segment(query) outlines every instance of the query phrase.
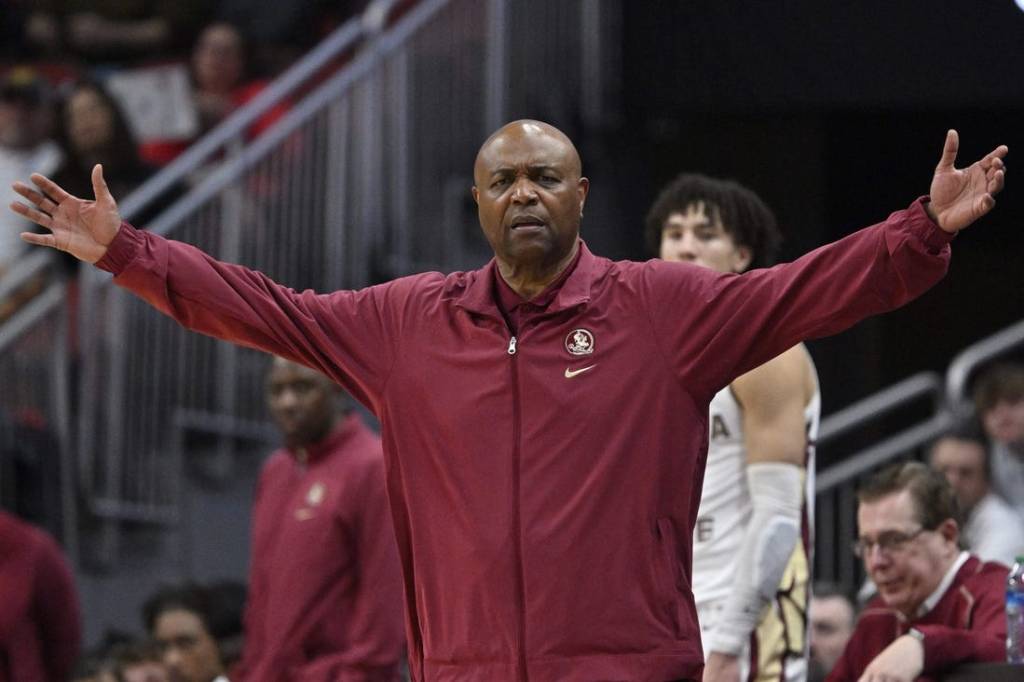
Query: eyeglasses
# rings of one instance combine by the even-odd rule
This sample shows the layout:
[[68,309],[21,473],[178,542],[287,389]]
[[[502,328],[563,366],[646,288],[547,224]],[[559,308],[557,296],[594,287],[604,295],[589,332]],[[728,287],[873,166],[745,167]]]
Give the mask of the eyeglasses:
[[873,547],[878,547],[879,551],[888,555],[903,551],[910,542],[922,533],[930,529],[922,527],[912,533],[906,533],[898,531],[887,531],[880,534],[877,539],[860,538],[852,543],[853,553],[859,558],[864,558],[869,555]]

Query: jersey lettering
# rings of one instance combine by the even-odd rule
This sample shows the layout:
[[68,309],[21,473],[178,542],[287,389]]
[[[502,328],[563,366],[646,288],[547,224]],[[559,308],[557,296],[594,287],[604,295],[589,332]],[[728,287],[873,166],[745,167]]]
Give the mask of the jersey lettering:
[[711,539],[713,535],[714,521],[714,516],[703,516],[698,518],[696,524],[696,534],[698,542],[705,542]]
[[724,420],[721,415],[716,414],[712,415],[711,432],[711,439],[716,440],[720,438],[730,438],[731,434]]

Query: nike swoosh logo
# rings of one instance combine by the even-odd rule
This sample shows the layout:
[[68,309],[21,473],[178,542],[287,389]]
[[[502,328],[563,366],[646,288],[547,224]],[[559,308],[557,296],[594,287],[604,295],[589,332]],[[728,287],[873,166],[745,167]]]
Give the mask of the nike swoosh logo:
[[564,374],[565,378],[569,379],[595,368],[597,364],[574,370],[566,368]]

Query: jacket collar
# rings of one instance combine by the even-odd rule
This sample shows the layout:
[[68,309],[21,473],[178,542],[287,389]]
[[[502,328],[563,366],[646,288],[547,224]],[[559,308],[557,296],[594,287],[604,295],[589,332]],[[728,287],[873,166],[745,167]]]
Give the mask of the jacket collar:
[[353,411],[349,414],[341,417],[330,432],[323,438],[317,442],[295,447],[286,447],[287,451],[296,462],[307,466],[323,458],[330,453],[338,450],[358,432],[364,427],[361,418],[357,412]]
[[[604,260],[595,256],[581,239],[579,243],[579,256],[572,271],[563,283],[554,299],[547,308],[547,313],[555,313],[585,304],[590,301],[592,286],[603,268],[601,266]],[[495,293],[493,288],[494,278],[499,276],[496,259],[492,258],[490,262],[481,269],[467,273],[463,281],[464,287],[461,291],[455,290],[457,284],[451,287],[450,294],[456,305],[474,313],[490,317],[501,318],[501,312],[494,297]]]

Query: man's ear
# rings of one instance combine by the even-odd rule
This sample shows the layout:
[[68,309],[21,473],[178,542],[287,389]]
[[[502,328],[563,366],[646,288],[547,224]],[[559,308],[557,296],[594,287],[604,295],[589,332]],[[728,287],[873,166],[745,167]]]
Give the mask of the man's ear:
[[747,270],[752,261],[752,250],[746,246],[738,246],[736,252],[733,264],[733,271],[737,273],[741,273]]
[[476,186],[475,185],[471,187],[471,194],[476,204],[479,205],[479,192]]
[[944,539],[955,545],[959,545],[959,537],[960,533],[958,525],[955,520],[950,518],[941,523],[936,530]]
[[583,211],[589,188],[589,179],[585,177],[580,177],[578,187],[578,192],[580,204],[580,216],[583,217]]

